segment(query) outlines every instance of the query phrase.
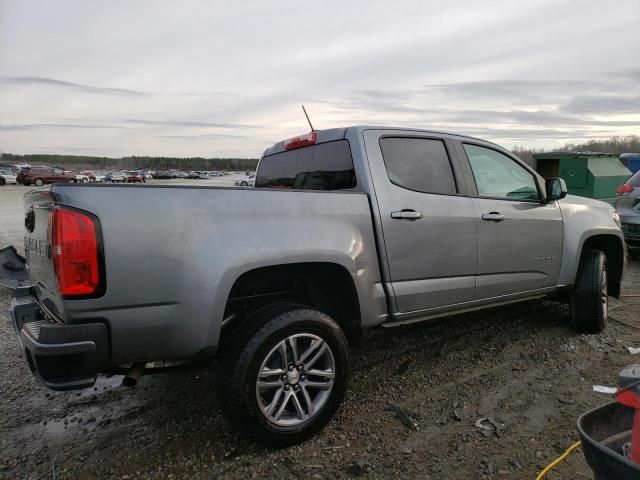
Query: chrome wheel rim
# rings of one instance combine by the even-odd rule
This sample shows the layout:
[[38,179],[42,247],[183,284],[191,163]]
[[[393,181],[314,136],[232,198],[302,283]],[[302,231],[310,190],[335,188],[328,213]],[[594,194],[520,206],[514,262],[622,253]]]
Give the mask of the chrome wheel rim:
[[256,381],[256,397],[260,411],[270,423],[283,427],[295,426],[308,421],[319,413],[329,398],[334,385],[335,373],[335,360],[330,347],[324,340],[314,334],[302,333],[289,336],[280,342],[267,354],[260,367]]
[[602,310],[603,318],[606,319],[608,315],[608,296],[607,275],[606,270],[603,270],[601,281],[601,298]]

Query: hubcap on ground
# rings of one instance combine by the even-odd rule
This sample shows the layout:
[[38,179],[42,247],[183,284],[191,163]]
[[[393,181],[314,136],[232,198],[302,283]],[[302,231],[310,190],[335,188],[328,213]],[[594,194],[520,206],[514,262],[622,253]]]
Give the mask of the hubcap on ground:
[[323,339],[313,334],[303,333],[289,336],[277,344],[266,356],[259,369],[256,384],[256,397],[261,412],[269,422],[279,426],[294,426],[309,420],[321,410],[331,394],[335,376],[335,359],[329,346]]

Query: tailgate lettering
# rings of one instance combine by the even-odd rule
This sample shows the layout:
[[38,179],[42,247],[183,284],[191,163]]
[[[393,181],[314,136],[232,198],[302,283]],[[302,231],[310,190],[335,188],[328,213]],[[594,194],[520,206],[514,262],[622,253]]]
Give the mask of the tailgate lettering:
[[25,236],[24,239],[24,246],[25,252],[27,251],[32,252],[38,255],[49,256],[49,244],[44,240],[40,240]]

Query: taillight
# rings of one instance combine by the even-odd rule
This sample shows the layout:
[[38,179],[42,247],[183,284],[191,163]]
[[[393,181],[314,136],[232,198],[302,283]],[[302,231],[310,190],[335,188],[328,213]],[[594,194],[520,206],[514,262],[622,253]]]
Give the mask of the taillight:
[[285,140],[284,145],[285,151],[301,148],[312,145],[316,144],[316,132],[312,132],[302,135],[290,138]]
[[93,296],[97,295],[101,289],[101,270],[98,240],[98,229],[93,217],[85,213],[62,207],[56,207],[53,212],[51,231],[52,235],[52,252],[59,293],[65,298]]
[[634,189],[633,187],[626,183],[620,186],[616,191],[617,195],[620,196],[624,196],[630,194]]

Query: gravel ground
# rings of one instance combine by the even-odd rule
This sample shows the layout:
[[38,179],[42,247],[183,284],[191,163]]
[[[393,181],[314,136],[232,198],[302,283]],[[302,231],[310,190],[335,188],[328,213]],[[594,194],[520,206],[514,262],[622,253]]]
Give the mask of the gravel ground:
[[[272,452],[247,441],[226,424],[214,393],[215,362],[202,363],[143,377],[135,390],[122,387],[120,376],[100,377],[93,389],[76,392],[49,392],[33,378],[20,352],[8,319],[9,293],[0,289],[0,478],[291,478],[425,478],[438,479],[497,478],[531,478],[577,439],[575,421],[582,412],[610,400],[606,395],[592,393],[592,384],[614,385],[618,371],[637,360],[625,347],[640,346],[640,331],[611,320],[603,334],[581,337],[566,326],[568,314],[565,307],[549,302],[537,301],[405,327],[371,332],[363,348],[354,351],[355,367],[346,401],[335,419],[315,438],[299,446]],[[0,245],[22,243],[22,187],[0,186]],[[573,454],[550,475],[550,479],[591,479],[591,474],[580,452]],[[640,295],[640,263],[628,265],[623,293]],[[640,305],[613,309],[612,316],[640,326]],[[402,407],[417,421],[418,430],[407,428],[387,406],[391,404]],[[474,426],[481,417],[491,418],[494,425],[490,433]],[[639,299],[623,298],[621,303],[640,303]],[[217,182],[232,182],[229,177]]]

